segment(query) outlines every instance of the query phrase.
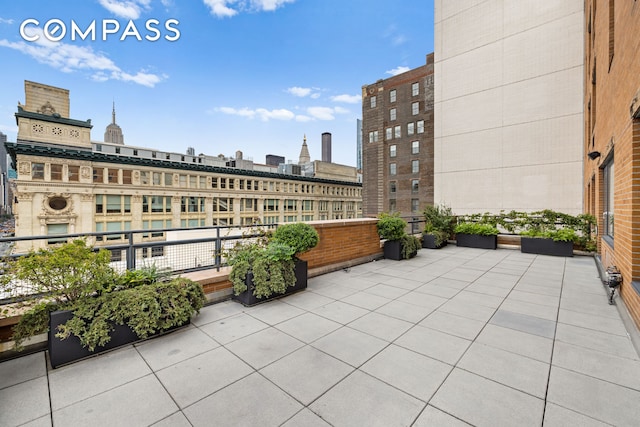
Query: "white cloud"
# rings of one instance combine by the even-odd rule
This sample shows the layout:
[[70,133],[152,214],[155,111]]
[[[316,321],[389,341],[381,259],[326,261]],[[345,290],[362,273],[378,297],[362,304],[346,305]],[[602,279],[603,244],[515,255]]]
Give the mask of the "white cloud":
[[129,19],[138,19],[143,11],[149,11],[151,0],[99,0],[100,5],[118,17]]
[[319,120],[335,120],[335,114],[344,114],[349,112],[349,110],[339,107],[332,108],[330,107],[307,107],[307,113],[313,118]]
[[24,41],[16,42],[10,42],[5,39],[0,40],[0,46],[6,47],[17,50],[31,57],[41,63],[67,73],[84,70],[91,72],[91,78],[97,81],[116,80],[130,82],[149,87],[153,87],[167,76],[141,71],[134,74],[128,73],[119,68],[113,61],[101,53],[95,53],[91,47],[78,46],[47,40],[43,35],[41,29],[36,29],[32,35],[40,31],[40,36],[37,41],[28,43]]
[[296,115],[296,121],[299,122],[308,122],[313,120],[312,118],[306,115]]
[[395,46],[399,46],[403,44],[407,41],[407,38],[403,35],[397,35],[392,38],[392,45]]
[[9,19],[1,18],[0,16],[0,24],[13,24],[13,19]]
[[320,97],[320,89],[316,88],[294,87],[286,88],[286,92],[292,95],[299,97],[309,97],[312,99],[316,99]]
[[203,0],[205,5],[208,6],[212,14],[222,18],[235,16],[237,14],[241,12],[251,12],[274,11],[288,3],[292,3],[296,0]]
[[356,104],[360,103],[362,99],[361,95],[354,95],[343,94],[339,95],[330,97],[332,101],[352,104]]
[[246,108],[238,109],[231,107],[218,107],[213,111],[224,113],[224,114],[235,115],[251,119],[258,118],[263,121],[268,121],[272,119],[277,120],[291,120],[296,117],[294,113],[285,109],[278,109],[270,110],[262,108],[255,109],[255,110]]
[[410,70],[410,68],[405,66],[399,66],[391,70],[386,71],[385,73],[394,76],[400,74],[401,74]]

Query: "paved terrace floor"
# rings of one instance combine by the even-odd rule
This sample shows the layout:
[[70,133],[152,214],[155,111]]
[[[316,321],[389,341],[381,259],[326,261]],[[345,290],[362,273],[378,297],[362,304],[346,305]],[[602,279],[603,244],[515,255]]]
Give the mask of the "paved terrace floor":
[[173,333],[54,370],[48,367],[45,351],[0,363],[0,425],[57,426],[385,426],[555,426],[638,425],[640,418],[640,361],[615,305],[609,306],[592,257],[561,258],[529,255],[506,249],[494,251],[448,247],[439,251],[422,250],[414,260],[400,262],[381,260],[310,279],[307,291],[249,309],[231,300],[204,308],[188,327]]

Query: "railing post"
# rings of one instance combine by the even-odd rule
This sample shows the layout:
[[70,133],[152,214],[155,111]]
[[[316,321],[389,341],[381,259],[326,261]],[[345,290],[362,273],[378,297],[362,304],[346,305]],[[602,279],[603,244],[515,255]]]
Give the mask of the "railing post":
[[222,259],[221,255],[221,251],[222,245],[220,237],[220,230],[219,226],[216,230],[215,252],[215,259],[216,271],[220,271]]
[[127,270],[135,270],[136,266],[135,257],[135,252],[133,238],[133,232],[129,232],[128,235],[128,244],[126,260],[126,266]]

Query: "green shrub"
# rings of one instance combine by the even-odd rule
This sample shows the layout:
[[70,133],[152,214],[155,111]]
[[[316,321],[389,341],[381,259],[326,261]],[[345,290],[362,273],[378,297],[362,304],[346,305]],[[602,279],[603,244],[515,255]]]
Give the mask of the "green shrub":
[[424,232],[430,234],[434,234],[434,232],[440,232],[445,233],[444,240],[448,239],[453,232],[455,225],[455,218],[450,207],[442,205],[431,205],[426,207],[423,213],[425,218],[425,228]]
[[377,230],[380,237],[386,240],[400,240],[406,233],[407,222],[396,214],[381,213],[377,223]]
[[288,223],[277,227],[271,239],[271,241],[285,244],[294,249],[296,254],[301,254],[317,246],[319,239],[318,233],[314,227],[305,223]]
[[412,257],[421,247],[421,243],[419,239],[413,235],[409,235],[405,234],[400,240],[401,240],[402,255],[403,259],[408,259]]
[[484,235],[488,236],[492,235],[496,235],[499,233],[498,229],[494,226],[490,224],[482,223],[478,223],[464,222],[456,226],[454,230],[456,234],[467,234]]

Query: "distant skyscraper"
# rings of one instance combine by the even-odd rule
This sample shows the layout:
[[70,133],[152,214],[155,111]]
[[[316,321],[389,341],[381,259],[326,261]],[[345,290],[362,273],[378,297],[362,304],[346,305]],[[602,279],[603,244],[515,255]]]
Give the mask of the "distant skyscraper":
[[186,153],[188,155],[195,156],[195,148],[193,147],[188,147]]
[[322,134],[322,161],[324,162],[331,163],[331,133],[327,132],[323,133]]
[[311,163],[309,162],[311,161],[306,139],[306,135],[304,135],[303,143],[299,157],[299,164]]
[[265,161],[267,165],[272,166],[276,166],[276,168],[280,164],[285,162],[285,157],[283,156],[268,154],[266,155],[266,159]]
[[104,136],[104,142],[119,144],[124,144],[124,138],[121,127],[116,124],[115,102],[112,110],[112,122],[107,127]]

